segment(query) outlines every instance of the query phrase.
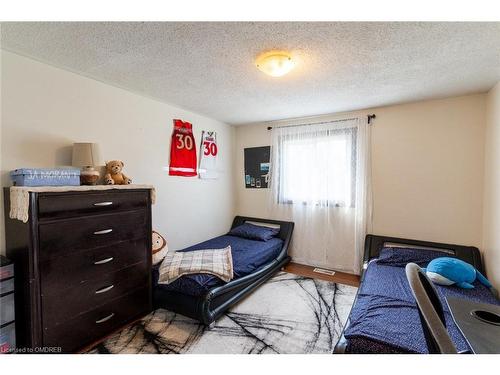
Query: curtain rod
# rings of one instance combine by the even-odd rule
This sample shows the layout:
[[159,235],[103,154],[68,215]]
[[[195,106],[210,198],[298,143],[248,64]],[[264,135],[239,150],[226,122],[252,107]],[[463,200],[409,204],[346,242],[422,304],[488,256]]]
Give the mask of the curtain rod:
[[[356,117],[353,118],[340,119],[336,120],[326,121],[314,123],[310,123],[300,124],[285,126],[279,126],[275,128],[289,127],[293,127],[311,125],[318,125],[331,123],[336,122],[350,121],[358,118]],[[372,120],[376,118],[376,114],[369,114],[371,115],[367,115],[368,123],[368,124],[372,124]],[[268,129],[266,130],[271,130],[274,128],[270,126],[266,128]]]

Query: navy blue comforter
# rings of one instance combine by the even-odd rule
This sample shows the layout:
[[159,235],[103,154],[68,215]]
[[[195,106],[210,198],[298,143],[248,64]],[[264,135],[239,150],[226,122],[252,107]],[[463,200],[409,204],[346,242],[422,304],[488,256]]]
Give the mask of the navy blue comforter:
[[[404,267],[399,267],[377,264],[376,260],[372,260],[368,267],[355,304],[350,314],[350,324],[344,334],[348,341],[347,350],[351,352],[404,352],[427,353],[427,348],[414,298],[407,280]],[[447,329],[458,350],[469,350],[468,345],[455,324],[444,298],[450,296],[461,298],[467,298],[479,302],[495,304],[500,304],[489,290],[481,284],[476,282],[474,289],[468,290],[462,289],[455,286],[443,286],[435,285],[444,309]]]
[[[234,279],[242,277],[251,273],[275,259],[281,251],[283,242],[280,238],[273,238],[267,241],[252,240],[234,236],[227,235],[223,235],[178,251],[190,251],[208,249],[217,249],[226,247],[230,244],[232,256],[234,275]],[[194,296],[199,296],[204,294],[211,288],[215,286],[225,284],[222,280],[212,275],[206,274],[185,275],[168,285],[157,283],[158,277],[158,272],[154,268],[153,273],[154,287],[169,291],[173,291]]]

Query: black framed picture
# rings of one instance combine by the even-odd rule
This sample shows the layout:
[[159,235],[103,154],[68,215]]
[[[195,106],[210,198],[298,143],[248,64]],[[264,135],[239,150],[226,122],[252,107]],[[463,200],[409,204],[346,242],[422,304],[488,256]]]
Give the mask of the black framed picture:
[[245,188],[268,188],[269,184],[270,160],[270,146],[263,146],[262,147],[244,148],[244,153]]

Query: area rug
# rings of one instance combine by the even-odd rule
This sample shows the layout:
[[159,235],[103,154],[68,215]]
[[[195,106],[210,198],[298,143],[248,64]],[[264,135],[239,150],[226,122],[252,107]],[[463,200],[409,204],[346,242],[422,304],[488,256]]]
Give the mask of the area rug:
[[233,307],[210,328],[203,325],[192,319],[161,309],[156,310],[140,321],[112,336],[89,353],[189,353],[206,354],[299,353],[332,353],[344,326],[355,297],[358,288],[281,272],[269,280],[241,302]]

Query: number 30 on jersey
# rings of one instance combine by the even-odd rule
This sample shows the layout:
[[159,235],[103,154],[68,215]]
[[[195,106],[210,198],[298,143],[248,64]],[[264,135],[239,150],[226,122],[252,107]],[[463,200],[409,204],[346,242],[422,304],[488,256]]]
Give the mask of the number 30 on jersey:
[[208,141],[204,141],[203,143],[204,147],[204,155],[206,156],[210,155],[212,156],[216,156],[217,154],[217,147],[216,143]]
[[190,134],[186,135],[182,134],[176,134],[177,141],[176,144],[176,148],[180,150],[182,149],[191,150],[193,149],[193,136]]

